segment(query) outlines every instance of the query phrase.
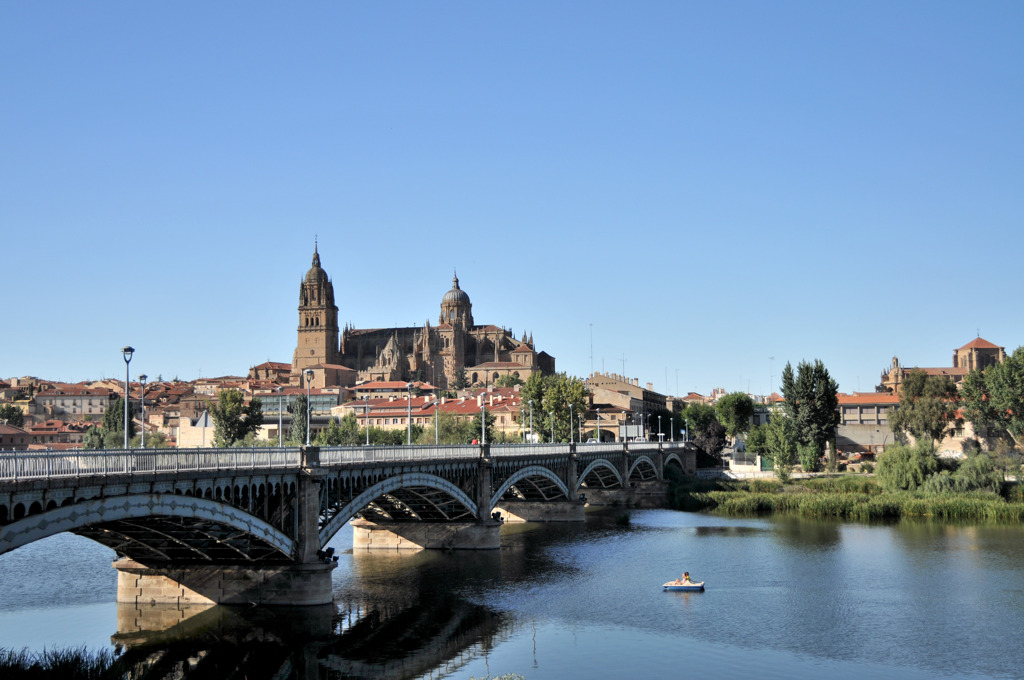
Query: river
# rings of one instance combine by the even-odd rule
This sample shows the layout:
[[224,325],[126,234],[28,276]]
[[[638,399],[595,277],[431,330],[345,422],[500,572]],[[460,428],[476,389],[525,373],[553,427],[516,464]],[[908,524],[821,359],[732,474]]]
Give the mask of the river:
[[[248,678],[464,678],[517,673],[529,680],[681,676],[785,678],[1024,678],[1024,527],[976,526],[914,522],[868,525],[791,518],[739,519],[660,510],[633,511],[628,527],[615,523],[613,514],[590,514],[585,525],[506,525],[500,551],[481,553],[353,553],[347,528],[333,542],[341,557],[334,579],[335,605],[288,614],[273,610],[216,607],[196,610],[118,606],[111,551],[85,539],[63,534],[0,557],[0,646],[11,648],[76,647],[103,648],[115,644],[147,662],[215,678],[218,667]],[[663,592],[659,585],[686,570],[708,585],[704,593]]]

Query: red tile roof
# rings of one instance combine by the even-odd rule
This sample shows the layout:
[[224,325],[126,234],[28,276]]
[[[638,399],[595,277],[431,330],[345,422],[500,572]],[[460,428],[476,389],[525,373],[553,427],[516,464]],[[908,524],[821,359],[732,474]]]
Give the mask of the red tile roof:
[[851,404],[898,404],[899,400],[899,395],[888,393],[861,393],[847,394],[839,393],[837,396],[839,405]]
[[959,349],[998,349],[1000,347],[984,339],[979,336]]

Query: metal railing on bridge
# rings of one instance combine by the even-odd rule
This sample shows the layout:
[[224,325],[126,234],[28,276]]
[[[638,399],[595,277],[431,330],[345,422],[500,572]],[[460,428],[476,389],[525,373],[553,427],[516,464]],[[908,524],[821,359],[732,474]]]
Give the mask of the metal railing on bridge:
[[357,447],[321,447],[319,457],[321,465],[335,465],[353,463],[367,463],[390,462],[413,460],[443,460],[480,458],[480,447],[475,445],[426,445],[424,446],[387,446]]
[[547,444],[492,444],[490,447],[490,456],[544,455],[546,454],[553,455],[557,454],[562,455],[568,454],[570,450],[568,443],[551,443]]
[[96,475],[138,474],[275,468],[298,468],[301,464],[301,451],[298,447],[278,448],[253,448],[207,449],[98,450],[83,450],[71,452],[17,452],[0,454],[0,480],[11,481]]
[[[279,468],[298,468],[303,464],[301,447],[255,447],[246,448],[213,449],[209,448],[179,449],[88,450],[29,452],[0,452],[0,481],[10,481],[95,475],[120,475]],[[334,465],[427,460],[462,460],[480,457],[483,449],[476,445],[321,447],[319,455],[320,465]],[[565,455],[571,450],[568,443],[543,444],[494,444],[489,447],[490,456]],[[577,452],[594,451],[617,451],[627,447],[632,452],[646,452],[685,447],[682,442],[660,444],[656,442],[606,442],[575,445]]]

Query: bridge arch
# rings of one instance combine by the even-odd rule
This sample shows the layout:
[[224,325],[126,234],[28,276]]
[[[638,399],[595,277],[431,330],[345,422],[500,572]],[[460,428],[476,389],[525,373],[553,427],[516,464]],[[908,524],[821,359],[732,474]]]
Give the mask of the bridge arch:
[[640,481],[647,481],[658,478],[658,472],[657,467],[652,459],[646,455],[640,455],[631,464],[627,478],[631,480],[634,478],[634,473],[638,473]]
[[[532,465],[523,468],[516,472],[504,482],[490,500],[490,511],[494,508],[508,490],[524,479],[541,477],[550,482],[566,499],[570,498],[570,491],[564,481],[559,478],[554,472],[544,466]],[[549,499],[543,489],[538,489],[545,501]]]
[[[417,502],[432,505],[439,515],[438,520],[449,520],[462,519],[467,517],[476,518],[478,514],[477,504],[460,488],[451,482],[439,476],[427,473],[417,472],[396,475],[382,480],[366,489],[346,504],[327,522],[321,527],[319,533],[321,546],[325,546],[342,527],[359,512],[381,497],[403,490],[416,497]],[[439,498],[431,498],[419,490],[428,489],[438,492],[447,497],[443,504],[438,504]]]
[[[161,560],[179,558],[203,561],[221,558],[243,561],[268,560],[290,560],[294,547],[294,541],[281,531],[260,519],[232,506],[196,497],[166,493],[147,495],[132,495],[89,499],[36,514],[30,514],[0,528],[0,554],[44,538],[67,531],[88,537],[130,557]],[[173,524],[174,531],[167,531]]]
[[677,453],[674,452],[666,454],[664,460],[664,464],[666,469],[670,463],[674,463],[678,467],[680,471],[684,470],[683,464],[681,459]]
[[609,482],[615,482],[620,486],[626,486],[617,467],[607,460],[603,459],[598,459],[591,462],[578,477],[577,491],[582,487],[588,478],[592,476],[592,473],[598,473],[597,477],[600,481],[602,487],[608,487],[614,485]]

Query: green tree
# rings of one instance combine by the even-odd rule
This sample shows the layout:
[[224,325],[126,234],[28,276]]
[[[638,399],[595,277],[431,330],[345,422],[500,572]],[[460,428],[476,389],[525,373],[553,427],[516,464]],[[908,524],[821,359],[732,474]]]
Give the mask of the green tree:
[[[122,449],[124,445],[124,400],[120,397],[114,397],[110,401],[104,414],[102,427],[105,449]],[[133,418],[134,410],[134,404],[130,402],[128,423],[129,429],[129,440],[135,435],[136,431]]]
[[456,390],[460,390],[468,387],[469,383],[464,366],[457,366],[454,380],[451,385]]
[[327,427],[316,435],[314,443],[319,446],[356,446],[365,443],[365,431],[359,428],[357,419],[354,413],[350,413],[339,419],[331,418]]
[[909,433],[919,440],[927,440],[933,446],[947,435],[961,428],[963,421],[957,414],[960,398],[956,387],[952,380],[945,376],[931,376],[921,369],[913,369],[906,377],[902,384],[898,406],[889,416],[889,423],[893,431],[899,436]]
[[0,407],[0,421],[6,422],[9,425],[21,428],[24,424],[24,415],[20,408],[19,408],[13,404],[2,404]]
[[[439,444],[450,445],[469,444],[473,437],[473,421],[469,419],[462,419],[449,412],[437,410],[433,422],[429,425],[424,427],[415,442],[422,445],[432,445],[435,441],[435,427]],[[479,429],[477,429],[475,435],[479,438]],[[479,422],[475,424],[479,428]]]
[[[813,447],[813,456],[815,461],[824,454],[826,444],[834,439],[836,429],[839,423],[838,398],[838,385],[819,359],[812,364],[804,361],[799,362],[795,376],[789,361],[782,372],[782,395],[785,400],[783,407],[784,413],[793,420],[798,443]],[[833,446],[832,462],[835,463],[835,451]]]
[[887,447],[879,456],[876,477],[883,488],[890,490],[915,490],[922,486],[930,475],[934,474],[938,468],[938,462],[930,442],[922,440],[913,445],[894,444]]
[[754,410],[753,400],[747,394],[740,392],[734,392],[721,397],[716,404],[715,409],[719,422],[723,425],[728,436],[734,438],[738,435],[750,429],[750,423]]
[[520,386],[524,384],[523,380],[516,376],[510,374],[499,377],[495,382],[495,387],[506,388],[512,388],[516,386]]
[[[147,432],[145,443],[147,449],[157,449],[168,448],[165,434],[156,430],[155,432]],[[131,439],[130,444],[133,448],[141,447],[141,435],[136,435]]]
[[795,426],[791,419],[781,415],[777,415],[761,428],[764,433],[764,444],[768,457],[772,460],[776,476],[781,482],[785,483],[790,479],[792,468],[797,456],[797,436]]
[[89,450],[98,450],[104,448],[103,434],[99,427],[91,426],[86,431],[83,436],[83,448]]
[[217,401],[211,406],[207,405],[215,424],[214,440],[218,446],[227,447],[233,446],[237,441],[242,440],[250,433],[254,433],[259,430],[263,421],[261,400],[255,397],[246,405],[244,396],[239,390],[226,390],[221,392]]
[[307,421],[307,416],[306,407],[307,401],[304,393],[296,396],[286,408],[291,415],[291,424],[288,435],[288,441],[293,444],[304,445],[306,441]]
[[547,375],[536,373],[529,378],[520,390],[520,397],[527,405],[532,399],[534,403],[534,425],[537,435],[544,440],[550,440],[553,424],[555,441],[570,441],[570,413],[573,421],[572,437],[576,440],[579,429],[579,417],[588,409],[589,391],[584,382],[578,378],[562,373]]
[[758,455],[766,456],[767,452],[767,427],[768,423],[761,425],[754,425],[747,435],[745,442],[746,448],[748,452]]
[[1018,446],[1024,445],[1024,347],[1019,347],[1001,363],[987,367],[982,371],[974,370],[965,378],[961,393],[966,419],[973,423],[976,429],[990,425],[1004,429],[1013,439]]
[[690,440],[703,452],[709,456],[718,457],[726,443],[725,437],[726,433],[725,427],[719,422],[715,408],[709,405],[701,403],[693,403],[682,412],[682,416],[685,420]]

